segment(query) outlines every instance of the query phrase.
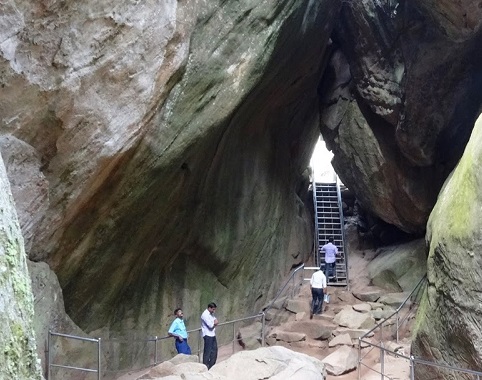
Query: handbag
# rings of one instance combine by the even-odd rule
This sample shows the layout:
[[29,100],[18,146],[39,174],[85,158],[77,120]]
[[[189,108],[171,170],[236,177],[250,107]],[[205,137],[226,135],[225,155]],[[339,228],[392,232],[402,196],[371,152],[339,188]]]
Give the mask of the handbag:
[[330,301],[330,296],[329,294],[325,294],[324,297],[324,301],[325,303],[329,303]]

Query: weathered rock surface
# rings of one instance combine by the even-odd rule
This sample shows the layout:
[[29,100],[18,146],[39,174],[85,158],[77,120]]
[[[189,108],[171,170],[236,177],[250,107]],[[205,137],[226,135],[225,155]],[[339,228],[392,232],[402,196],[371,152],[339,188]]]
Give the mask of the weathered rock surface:
[[[37,346],[37,353],[43,365],[43,372],[46,373],[47,369],[47,364],[46,355],[48,351],[48,334],[49,330],[60,333],[84,337],[88,337],[68,316],[65,312],[62,292],[57,277],[50,269],[46,263],[27,261],[34,297],[34,309],[35,317],[33,321],[33,326],[35,331]],[[53,336],[51,339],[51,346],[50,359],[52,363],[77,363],[85,368],[97,368],[97,345],[93,344],[86,344],[80,341]],[[61,379],[62,374],[66,380],[67,380],[69,375],[62,372],[54,377]],[[80,373],[77,378],[81,378]]]
[[376,258],[371,261],[367,267],[369,276],[372,280],[372,284],[393,292],[411,291],[426,273],[426,256],[427,249],[424,239],[419,239],[408,243],[395,246],[391,246],[382,248]]
[[147,2],[87,0],[81,3],[52,1],[47,4],[26,0],[8,1],[0,15],[0,136],[0,148],[4,156],[30,258],[35,261],[46,261],[57,275],[62,288],[67,313],[86,332],[96,331],[100,335],[129,330],[142,330],[147,335],[165,331],[172,309],[181,305],[189,315],[198,315],[212,299],[218,301],[220,317],[227,318],[236,310],[258,310],[277,289],[282,278],[295,263],[303,262],[312,247],[311,219],[304,204],[308,188],[306,167],[318,135],[317,87],[326,59],[325,50],[341,4],[335,1],[284,0],[252,1]]
[[358,358],[356,350],[350,347],[346,346],[342,346],[324,359],[322,361],[326,366],[327,373],[337,376],[355,369],[358,363]]
[[[134,330],[146,334],[165,331],[173,308],[182,305],[188,315],[197,316],[211,299],[218,301],[221,320],[241,310],[258,310],[276,291],[281,280],[293,265],[304,261],[312,247],[311,220],[305,205],[308,176],[306,168],[321,120],[324,137],[335,154],[334,165],[343,180],[371,212],[407,232],[421,235],[442,183],[458,162],[481,104],[481,7],[474,1],[322,1],[300,0],[163,2],[101,1],[74,2],[15,0],[4,3],[0,17],[0,142],[29,258],[47,262],[59,277],[69,315],[84,331],[105,334]],[[429,235],[432,263],[430,305],[454,306],[454,312],[469,310],[468,322],[456,314],[461,327],[447,334],[447,328],[424,326],[420,332],[439,332],[432,349],[420,344],[420,351],[450,362],[480,364],[477,328],[472,323],[481,312],[470,300],[478,300],[476,272],[478,243],[470,206],[478,201],[476,160],[473,151],[460,166],[458,193],[447,184],[440,202],[447,202],[448,227],[434,220]],[[469,335],[443,352],[442,344],[460,334]],[[454,269],[460,256],[473,267]],[[447,324],[445,317],[430,310],[426,313]],[[374,293],[359,295],[369,302],[377,299]],[[447,246],[460,253],[449,258]],[[341,21],[336,17],[343,4]]]
[[344,345],[351,346],[352,344],[352,340],[349,334],[347,333],[343,334],[338,335],[332,339],[331,339],[329,343],[329,347],[334,347],[340,345]]
[[39,360],[37,355],[35,335],[33,327],[34,303],[27,265],[23,240],[7,175],[2,157],[0,155],[0,323],[2,327],[0,334],[0,345],[2,349],[2,355],[0,355],[0,378],[5,379],[33,380],[42,378]]
[[326,374],[325,369],[325,365],[319,360],[310,356],[295,352],[282,347],[270,347],[268,348],[262,348],[252,351],[244,351],[236,354],[224,361],[213,366],[209,371],[215,375],[221,375],[231,380],[256,380],[262,378],[267,378],[275,380],[295,379],[296,380],[323,380]]
[[368,313],[363,313],[353,310],[352,306],[347,306],[334,317],[334,322],[341,326],[350,328],[351,329],[370,329],[375,325],[375,321],[373,317]]
[[[445,183],[429,221],[426,238],[429,245],[428,274],[428,288],[423,297],[417,316],[415,341],[412,345],[413,354],[429,360],[454,366],[482,371],[481,326],[482,301],[480,297],[480,268],[482,264],[481,248],[482,236],[479,211],[482,204],[482,194],[480,190],[482,183],[482,118],[479,117],[463,156],[450,178]],[[442,370],[427,368],[415,368],[417,380],[450,376]]]
[[369,289],[362,291],[356,291],[352,294],[361,301],[370,302],[374,302],[378,300],[383,293],[383,290],[378,288],[373,288],[375,289]]
[[480,42],[480,23],[478,16],[481,12],[471,0],[465,0],[455,3],[448,1],[421,0],[417,1],[345,1],[341,19],[336,28],[334,53],[323,80],[322,121],[322,133],[328,146],[334,153],[333,165],[345,184],[351,189],[366,208],[387,222],[411,233],[421,234],[442,184],[457,162],[467,141],[482,100],[482,95],[478,89],[481,85],[481,61],[478,46]]

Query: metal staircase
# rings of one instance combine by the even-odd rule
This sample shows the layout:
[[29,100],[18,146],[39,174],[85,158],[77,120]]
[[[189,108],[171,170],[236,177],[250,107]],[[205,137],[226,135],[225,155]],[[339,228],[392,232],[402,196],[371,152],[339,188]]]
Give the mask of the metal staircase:
[[335,246],[337,246],[339,255],[336,260],[336,273],[335,278],[327,279],[329,285],[348,285],[348,272],[344,232],[343,213],[339,181],[332,183],[313,183],[313,192],[315,215],[315,240],[316,244],[315,257],[315,265],[324,267],[324,253],[320,253],[320,248],[327,243],[329,237],[333,237]]

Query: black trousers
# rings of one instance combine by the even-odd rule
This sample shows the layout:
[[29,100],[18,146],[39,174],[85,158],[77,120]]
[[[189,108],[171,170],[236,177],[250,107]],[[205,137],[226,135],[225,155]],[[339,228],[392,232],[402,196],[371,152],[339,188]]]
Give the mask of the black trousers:
[[312,295],[312,309],[311,309],[313,314],[317,314],[321,313],[322,310],[324,293],[322,288],[313,288],[311,289]]
[[204,342],[203,361],[203,362],[207,367],[209,369],[216,363],[218,352],[217,341],[215,336],[204,336],[203,338]]

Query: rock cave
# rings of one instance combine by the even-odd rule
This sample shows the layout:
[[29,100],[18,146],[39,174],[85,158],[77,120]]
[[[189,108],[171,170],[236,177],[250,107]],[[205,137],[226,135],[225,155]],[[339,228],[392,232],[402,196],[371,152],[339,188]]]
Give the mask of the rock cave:
[[[476,215],[480,201],[478,159],[482,158],[476,121],[482,106],[481,2],[473,0],[448,1],[442,0],[346,0],[92,1],[54,1],[7,0],[0,11],[0,149],[8,180],[2,182],[2,191],[13,195],[2,200],[2,211],[12,209],[1,225],[4,232],[18,218],[21,234],[3,235],[2,282],[3,297],[0,306],[6,310],[1,341],[17,344],[18,320],[28,341],[18,352],[32,352],[34,328],[41,359],[48,328],[108,336],[163,331],[175,305],[191,315],[198,315],[208,302],[215,301],[225,319],[259,310],[275,293],[290,270],[309,259],[313,248],[313,228],[310,207],[308,162],[320,133],[333,155],[333,167],[367,212],[415,239],[426,236],[429,284],[417,320],[417,333],[411,350],[419,356],[451,365],[482,370],[480,284],[480,224]],[[27,285],[19,296],[6,247],[23,239],[15,266],[26,277],[27,259],[34,300]],[[16,359],[26,379],[40,378],[39,370],[29,355]],[[420,368],[417,379],[432,378]],[[39,293],[50,289],[42,304]],[[28,312],[35,303],[35,316]]]

